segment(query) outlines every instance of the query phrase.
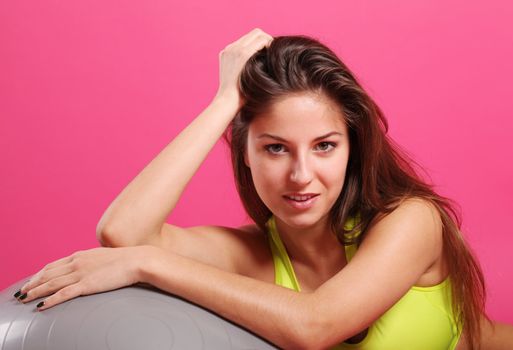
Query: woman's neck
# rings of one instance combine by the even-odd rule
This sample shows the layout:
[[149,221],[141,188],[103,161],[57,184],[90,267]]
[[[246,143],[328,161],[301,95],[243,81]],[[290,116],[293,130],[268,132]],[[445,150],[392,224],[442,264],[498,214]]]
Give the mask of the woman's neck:
[[336,236],[331,230],[327,217],[320,220],[314,225],[306,228],[298,228],[290,227],[282,221],[275,217],[276,227],[283,243],[287,250],[290,259],[293,263],[300,264],[307,268],[322,273],[332,274],[333,270],[338,270],[346,264],[345,252],[344,248],[338,241]]

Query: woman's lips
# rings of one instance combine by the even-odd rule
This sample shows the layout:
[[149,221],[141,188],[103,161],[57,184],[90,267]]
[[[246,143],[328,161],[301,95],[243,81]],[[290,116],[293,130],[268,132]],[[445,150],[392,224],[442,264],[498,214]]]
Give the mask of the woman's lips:
[[[313,195],[307,196],[311,198],[309,198],[305,200],[295,200],[291,198],[288,196],[283,196],[286,202],[291,206],[296,209],[308,209],[312,207],[316,201],[318,196],[318,194],[315,195]],[[296,197],[302,197],[300,196],[293,196]]]

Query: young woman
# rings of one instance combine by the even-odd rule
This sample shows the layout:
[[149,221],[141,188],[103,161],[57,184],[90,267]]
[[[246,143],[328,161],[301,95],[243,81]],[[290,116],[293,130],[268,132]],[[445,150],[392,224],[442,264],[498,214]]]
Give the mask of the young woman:
[[[454,349],[473,348],[479,344],[490,348],[505,341],[497,331],[492,337],[492,328],[484,312],[485,289],[482,271],[460,234],[458,220],[448,200],[438,195],[417,176],[411,164],[386,135],[387,123],[378,107],[362,88],[353,75],[332,51],[317,41],[304,36],[272,37],[257,28],[220,51],[220,87],[211,104],[163,150],[123,191],[108,208],[98,224],[98,237],[104,247],[79,252],[49,264],[32,278],[17,294],[25,302],[48,295],[37,307],[43,310],[75,297],[118,288],[138,282],[145,282],[201,305],[251,330],[283,348],[390,349]],[[183,228],[165,223],[187,184],[220,136],[230,144],[236,183],[243,205],[256,224],[237,228],[206,226]]]

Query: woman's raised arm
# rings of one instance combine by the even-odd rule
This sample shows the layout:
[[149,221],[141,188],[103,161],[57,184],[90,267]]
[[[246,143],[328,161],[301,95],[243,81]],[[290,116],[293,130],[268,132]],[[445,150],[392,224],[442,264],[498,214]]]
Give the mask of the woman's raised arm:
[[96,232],[98,238],[102,245],[114,247],[121,246],[134,246],[146,243],[150,236],[159,234],[167,217],[174,208],[186,186],[205,158],[236,112],[236,107],[232,100],[217,98],[144,168],[111,203],[99,221]]
[[239,74],[247,60],[256,52],[271,41],[273,38],[259,29],[255,29],[220,51],[219,55],[220,63],[220,84],[216,96],[203,112],[199,115],[134,178],[109,206],[101,218],[97,226],[97,237],[104,246],[131,246],[145,244],[151,235],[159,235],[167,217],[174,208],[186,186],[216,142],[221,136],[243,103],[238,87]]

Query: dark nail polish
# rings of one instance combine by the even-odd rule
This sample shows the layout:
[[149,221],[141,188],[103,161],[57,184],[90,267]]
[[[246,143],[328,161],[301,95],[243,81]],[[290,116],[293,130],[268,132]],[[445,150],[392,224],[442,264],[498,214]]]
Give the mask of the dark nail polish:
[[27,293],[25,293],[19,297],[20,300],[24,300],[27,296]]
[[19,290],[14,294],[14,298],[18,298],[21,294],[21,290]]
[[44,305],[44,301],[41,301],[41,302],[37,304],[37,308],[39,308],[43,306]]

